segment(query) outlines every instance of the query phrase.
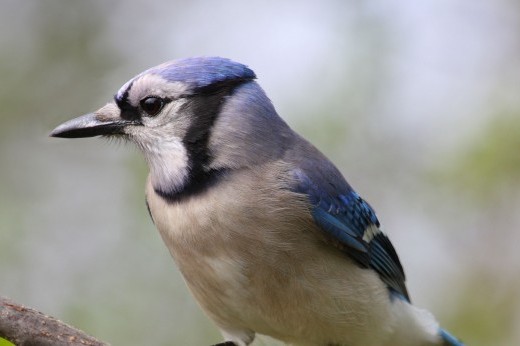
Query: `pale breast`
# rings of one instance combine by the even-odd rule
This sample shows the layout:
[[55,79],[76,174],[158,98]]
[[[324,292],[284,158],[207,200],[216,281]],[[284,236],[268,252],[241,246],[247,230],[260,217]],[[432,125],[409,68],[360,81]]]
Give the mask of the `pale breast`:
[[231,180],[223,182],[203,193],[180,202],[168,203],[154,192],[149,181],[147,189],[147,198],[154,221],[193,294],[208,315],[221,327],[243,327],[290,342],[302,337],[318,340],[321,333],[326,339],[345,332],[351,326],[365,325],[367,329],[387,317],[387,308],[377,317],[367,309],[367,301],[384,306],[388,302],[388,294],[385,287],[373,272],[359,268],[340,252],[329,248],[320,238],[310,216],[306,199],[284,188],[283,165],[278,170],[258,170],[254,172],[240,172]]

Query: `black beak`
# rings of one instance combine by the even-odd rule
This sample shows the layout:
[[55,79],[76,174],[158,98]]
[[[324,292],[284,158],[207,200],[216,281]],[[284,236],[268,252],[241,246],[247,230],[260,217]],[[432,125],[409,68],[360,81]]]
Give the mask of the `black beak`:
[[64,123],[55,128],[50,134],[51,137],[72,138],[80,138],[107,135],[121,135],[125,134],[124,130],[127,125],[143,125],[138,119],[123,119],[121,116],[121,110],[113,103],[109,103],[94,113],[91,113],[75,118]]
[[123,120],[111,120],[103,121],[99,120],[96,113],[90,113],[85,115],[75,118],[64,123],[55,128],[50,134],[51,137],[72,138],[78,138],[91,137],[103,135],[110,135],[123,134],[123,128],[131,122]]

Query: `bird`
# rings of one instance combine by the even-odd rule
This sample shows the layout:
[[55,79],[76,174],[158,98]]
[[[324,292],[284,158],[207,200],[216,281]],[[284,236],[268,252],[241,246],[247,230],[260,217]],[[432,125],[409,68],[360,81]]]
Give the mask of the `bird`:
[[252,344],[256,334],[269,336],[290,345],[351,346],[464,345],[461,341],[442,328],[430,312],[412,304],[405,280],[405,274],[396,250],[382,229],[374,210],[349,184],[333,163],[313,145],[291,129],[279,115],[259,84],[255,72],[245,65],[222,57],[201,56],[172,60],[139,73],[120,88],[112,100],[96,111],[65,122],[50,132],[52,137],[77,138],[98,136],[123,139],[134,143],[143,154],[149,169],[145,192],[148,212],[196,301],[221,332],[224,341],[216,345],[246,346]]

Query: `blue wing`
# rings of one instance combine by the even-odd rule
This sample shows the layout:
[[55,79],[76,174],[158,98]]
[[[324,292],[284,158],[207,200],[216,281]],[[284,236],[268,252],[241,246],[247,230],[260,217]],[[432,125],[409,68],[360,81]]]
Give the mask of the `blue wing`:
[[405,283],[405,275],[397,254],[388,237],[381,231],[379,222],[372,208],[343,180],[339,186],[324,182],[319,183],[320,179],[312,179],[301,170],[295,173],[298,184],[296,191],[307,195],[312,206],[311,212],[315,222],[322,229],[333,244],[352,258],[361,266],[365,268],[370,268],[377,272],[382,280],[392,292],[398,294],[409,302],[409,297]]

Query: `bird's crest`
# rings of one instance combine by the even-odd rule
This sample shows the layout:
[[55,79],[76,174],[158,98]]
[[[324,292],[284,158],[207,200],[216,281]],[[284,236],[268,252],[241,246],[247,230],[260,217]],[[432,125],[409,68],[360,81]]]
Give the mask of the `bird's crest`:
[[187,93],[192,94],[214,88],[218,88],[225,84],[233,84],[239,82],[256,79],[255,73],[245,65],[233,61],[229,59],[217,57],[193,57],[183,59],[173,60],[154,67],[147,70],[135,77],[120,89],[116,99],[121,99],[133,81],[145,75],[156,75],[171,83],[182,83]]

